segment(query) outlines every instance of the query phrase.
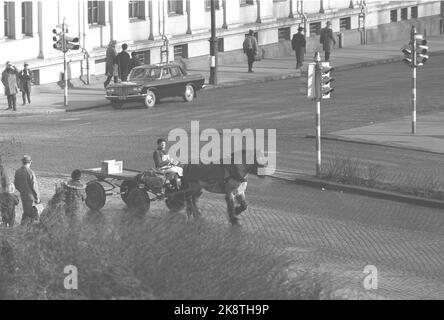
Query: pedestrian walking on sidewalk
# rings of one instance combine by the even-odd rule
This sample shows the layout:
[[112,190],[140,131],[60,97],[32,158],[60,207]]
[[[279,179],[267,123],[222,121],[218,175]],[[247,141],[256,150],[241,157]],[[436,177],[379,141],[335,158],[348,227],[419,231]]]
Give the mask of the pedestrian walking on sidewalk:
[[23,105],[27,104],[26,103],[26,98],[27,100],[29,105],[31,102],[30,97],[32,81],[32,74],[30,70],[28,68],[28,63],[24,63],[24,68],[19,74],[19,86],[22,93]]
[[28,221],[32,222],[33,221],[38,219],[38,213],[36,212],[35,205],[40,203],[40,197],[38,189],[37,179],[34,171],[30,168],[32,161],[31,157],[28,155],[24,155],[22,159],[22,167],[16,170],[14,183],[15,187],[20,193],[23,209],[23,213],[22,217],[21,224],[23,224]]
[[296,69],[301,68],[303,64],[305,52],[306,50],[306,42],[305,35],[301,32],[305,29],[304,28],[300,26],[298,27],[298,31],[297,33],[293,35],[292,42],[292,48],[295,52],[296,58]]
[[19,89],[18,86],[18,78],[19,78],[17,69],[8,61],[6,64],[6,69],[2,73],[1,80],[4,86],[5,90],[5,95],[7,96],[8,106],[7,110],[11,110],[16,111],[16,95]]
[[321,29],[320,38],[320,42],[323,46],[323,48],[325,55],[325,62],[329,62],[330,58],[330,54],[336,43],[333,34],[331,27],[332,23],[328,20],[326,28]]
[[128,52],[127,51],[128,46],[125,42],[123,45],[122,43],[122,51],[117,55],[117,59],[119,68],[119,76],[122,82],[123,81],[127,81],[128,76],[129,72],[129,67],[131,58]]
[[248,72],[251,73],[253,72],[252,68],[255,60],[255,57],[257,53],[258,47],[256,38],[254,36],[254,31],[250,29],[248,34],[245,38],[244,42],[243,43],[243,50],[246,55],[247,55],[248,63]]
[[117,41],[115,40],[111,40],[107,49],[106,54],[106,67],[105,74],[107,77],[106,82],[105,80],[104,85],[105,89],[109,84],[112,78],[114,78],[114,83],[118,83],[118,75],[119,75],[117,59],[117,52],[115,47],[117,43]]

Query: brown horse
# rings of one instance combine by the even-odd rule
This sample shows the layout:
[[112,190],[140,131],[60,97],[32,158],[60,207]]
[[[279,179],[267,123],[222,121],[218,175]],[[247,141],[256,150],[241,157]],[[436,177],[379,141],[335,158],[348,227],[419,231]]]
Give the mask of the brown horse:
[[231,157],[231,164],[189,164],[183,165],[182,189],[186,190],[185,197],[186,210],[188,218],[192,217],[196,218],[201,216],[198,206],[198,202],[203,190],[215,193],[225,194],[225,198],[227,206],[228,219],[231,224],[237,224],[239,220],[237,216],[247,209],[247,204],[245,196],[247,185],[246,177],[250,174],[258,175],[258,168],[264,166],[259,164],[255,155],[253,164],[248,164],[246,160],[246,151],[242,150],[242,164],[234,164],[234,153]]

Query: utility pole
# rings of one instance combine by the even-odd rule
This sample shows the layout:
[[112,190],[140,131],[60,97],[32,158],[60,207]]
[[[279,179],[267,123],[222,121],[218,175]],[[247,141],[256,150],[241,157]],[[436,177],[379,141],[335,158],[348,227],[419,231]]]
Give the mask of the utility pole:
[[218,60],[217,45],[218,41],[216,37],[216,22],[215,1],[217,0],[211,0],[211,28],[210,51],[210,76],[209,83],[215,85],[217,84],[217,68]]
[[316,177],[320,177],[321,173],[321,125],[320,112],[321,102],[322,96],[320,88],[321,66],[321,60],[319,52],[316,52],[314,59],[315,65],[315,81],[316,103],[316,114],[315,118],[316,132],[316,152],[317,156],[316,167]]

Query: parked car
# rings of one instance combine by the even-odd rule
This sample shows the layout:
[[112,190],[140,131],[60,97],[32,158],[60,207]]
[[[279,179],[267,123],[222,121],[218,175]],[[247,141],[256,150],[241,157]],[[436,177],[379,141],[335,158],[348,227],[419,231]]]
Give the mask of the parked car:
[[191,102],[197,95],[196,93],[203,87],[204,81],[204,77],[199,74],[188,74],[178,63],[169,63],[165,64],[156,64],[139,66],[131,70],[127,82],[123,82],[111,84],[106,88],[106,99],[110,100],[113,108],[120,109],[124,103],[139,101],[144,103],[145,107],[149,108],[153,108],[160,99],[167,97],[174,97],[181,96],[187,102]]

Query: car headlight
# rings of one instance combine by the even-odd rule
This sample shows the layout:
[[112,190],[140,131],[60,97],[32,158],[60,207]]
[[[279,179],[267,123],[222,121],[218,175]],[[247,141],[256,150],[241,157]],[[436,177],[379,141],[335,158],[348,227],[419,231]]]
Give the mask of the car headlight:
[[107,94],[110,94],[115,92],[115,89],[114,88],[110,88],[106,90]]
[[140,87],[133,87],[132,90],[132,92],[139,93],[141,92],[142,88]]

